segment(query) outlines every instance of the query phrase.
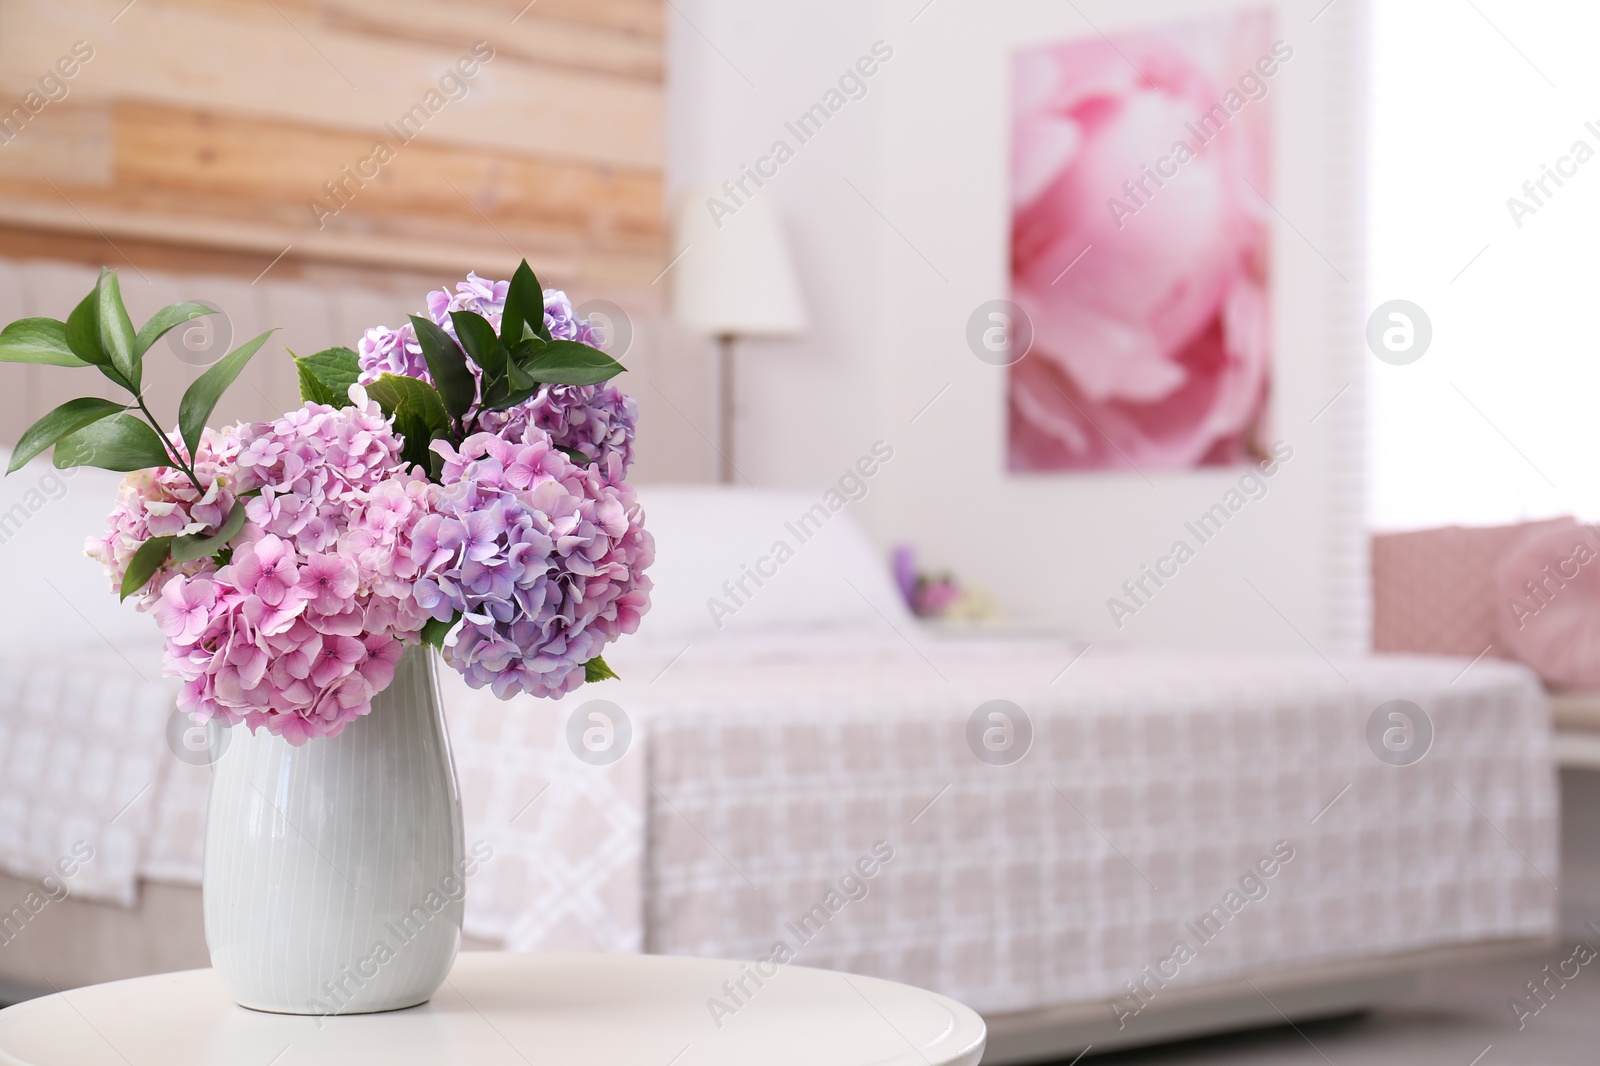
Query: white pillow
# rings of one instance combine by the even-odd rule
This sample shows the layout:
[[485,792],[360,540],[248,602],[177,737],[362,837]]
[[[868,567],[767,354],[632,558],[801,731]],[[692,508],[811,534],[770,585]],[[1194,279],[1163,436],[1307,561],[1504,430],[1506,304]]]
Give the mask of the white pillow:
[[[103,531],[123,475],[94,468],[56,469],[43,457],[0,479],[0,638],[4,652],[57,657],[122,653],[152,678],[151,655],[162,640],[153,619],[136,612],[131,601],[120,604],[100,564],[83,555],[85,539]],[[11,449],[0,446],[0,463],[9,464]]]
[[641,624],[640,637],[682,639],[722,632],[750,633],[827,628],[883,627],[886,617],[894,626],[911,626],[912,618],[891,579],[887,561],[849,513],[850,503],[833,512],[818,494],[719,487],[657,486],[640,489],[646,528],[656,537],[656,560],[647,573],[655,581],[651,609]]

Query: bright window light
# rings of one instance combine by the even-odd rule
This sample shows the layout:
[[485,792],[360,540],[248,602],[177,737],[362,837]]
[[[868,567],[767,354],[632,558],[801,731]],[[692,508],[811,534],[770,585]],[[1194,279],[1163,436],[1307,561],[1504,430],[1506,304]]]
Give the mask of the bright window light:
[[1496,524],[1569,513],[1600,519],[1600,92],[1600,70],[1589,53],[1600,34],[1600,5],[1554,0],[1377,0],[1372,5],[1372,60],[1368,312],[1389,300],[1409,300],[1427,311],[1434,333],[1429,351],[1409,366],[1371,360],[1370,523],[1379,531],[1449,524]]

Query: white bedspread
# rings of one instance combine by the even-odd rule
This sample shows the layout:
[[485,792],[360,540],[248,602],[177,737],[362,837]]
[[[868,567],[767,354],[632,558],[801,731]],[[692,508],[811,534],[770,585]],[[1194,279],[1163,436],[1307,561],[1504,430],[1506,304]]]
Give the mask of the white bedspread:
[[83,897],[133,905],[160,786],[171,758],[163,737],[178,685],[161,681],[148,656],[126,659],[109,651],[102,655],[84,653],[71,657],[7,656],[0,659],[0,869],[29,878],[55,877],[48,889],[57,895],[64,889]]
[[[1184,985],[1261,969],[1553,930],[1558,822],[1546,700],[1530,673],[1499,663],[1425,659],[1337,660],[1116,653],[1049,642],[920,639],[917,649],[887,631],[880,637],[705,641],[699,646],[622,649],[613,663],[627,680],[590,687],[558,705],[473,693],[444,671],[447,708],[466,808],[467,837],[494,847],[468,894],[467,931],[519,950],[589,949],[764,957],[781,941],[806,965],[840,968],[928,986],[990,1012],[1122,996],[1147,963]],[[207,773],[171,758],[162,739],[129,726],[102,734],[124,760],[162,762],[137,860],[103,865],[94,888],[105,898],[130,899],[136,875],[198,884]],[[1411,699],[1429,713],[1437,733],[1426,759],[1405,767],[1381,763],[1364,739],[1372,710],[1390,699]],[[1014,766],[980,763],[964,739],[972,710],[995,698],[1023,707],[1034,727],[1033,749]],[[607,767],[582,763],[566,745],[567,716],[594,698],[621,705],[635,730],[627,755]],[[1229,894],[1276,847],[1294,852],[1235,912]],[[0,862],[19,871],[58,844],[31,842],[0,836]],[[35,717],[79,698],[14,674],[6,688],[41,693]],[[894,854],[868,881],[839,883],[880,841]],[[1221,905],[1220,932],[1203,943],[1192,923]],[[43,794],[9,776],[0,803]],[[109,826],[119,792],[108,788],[93,808]],[[126,718],[165,721],[160,709],[131,707]],[[803,940],[799,918],[811,912],[815,934]],[[1168,964],[1181,940],[1194,957]]]

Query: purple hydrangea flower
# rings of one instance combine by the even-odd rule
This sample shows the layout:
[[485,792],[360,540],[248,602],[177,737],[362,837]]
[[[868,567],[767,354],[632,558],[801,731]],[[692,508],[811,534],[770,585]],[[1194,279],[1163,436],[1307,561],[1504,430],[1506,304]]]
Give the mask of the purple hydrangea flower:
[[439,289],[427,295],[427,305],[430,319],[454,337],[454,327],[449,312],[464,310],[483,315],[498,333],[510,281],[489,281],[478,277],[475,273],[469,272],[467,280],[457,283],[455,295]]
[[358,380],[362,384],[370,384],[386,373],[390,374],[427,379],[426,362],[421,348],[416,339],[414,328],[408,323],[396,331],[382,326],[369,328],[357,343],[357,352],[361,373]]
[[563,291],[554,289],[543,289],[543,298],[545,307],[544,322],[554,340],[574,340],[592,347],[603,348],[605,343],[603,331],[585,318],[578,317],[569,299]]
[[637,421],[637,403],[608,382],[592,386],[544,386],[529,401],[501,412],[484,412],[477,421],[480,428],[510,439],[517,439],[527,427],[533,426],[548,433],[557,446],[577,452],[606,472],[616,467],[618,480],[625,475],[633,460]]
[[[633,462],[637,420],[637,403],[610,383],[591,386],[545,386],[525,403],[501,412],[469,411],[467,426],[518,441],[530,425],[548,433],[557,447],[579,453],[599,468],[605,477],[620,481]],[[380,326],[368,331],[358,344],[362,384],[369,384],[385,372],[432,381],[412,327],[408,324],[395,331]],[[467,310],[482,314],[498,332],[510,281],[488,281],[471,272],[453,294],[443,288],[427,294],[428,317],[454,336],[450,311]],[[602,329],[577,314],[568,296],[559,289],[544,289],[545,324],[554,339],[575,341],[599,348],[605,343]]]
[[653,560],[654,546],[632,488],[601,476],[598,466],[578,467],[557,450],[548,433],[530,426],[517,438],[481,432],[466,439],[458,451],[442,440],[432,446],[445,459],[434,513],[419,523],[411,541],[415,559],[424,569],[414,589],[418,605],[441,621],[462,615],[445,642],[443,658],[475,688],[489,686],[502,699],[522,692],[552,698],[572,691],[584,682],[584,664],[601,654],[607,643],[635,630],[649,605],[650,579],[643,573]]

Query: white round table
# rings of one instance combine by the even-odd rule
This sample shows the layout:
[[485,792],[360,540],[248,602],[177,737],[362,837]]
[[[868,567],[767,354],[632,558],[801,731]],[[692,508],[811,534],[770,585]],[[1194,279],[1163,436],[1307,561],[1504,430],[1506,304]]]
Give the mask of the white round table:
[[749,963],[675,957],[583,954],[462,953],[445,986],[425,1005],[385,1014],[315,1018],[257,1013],[232,1004],[211,970],[188,971],[91,986],[33,1000],[0,1011],[0,1064],[7,1066],[317,1066],[324,1064],[507,1066],[918,1066],[977,1066],[985,1044],[985,1025],[976,1013],[948,998],[888,981],[786,965],[757,986]]

